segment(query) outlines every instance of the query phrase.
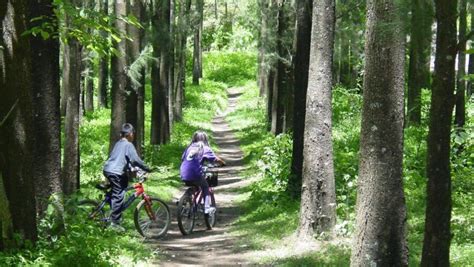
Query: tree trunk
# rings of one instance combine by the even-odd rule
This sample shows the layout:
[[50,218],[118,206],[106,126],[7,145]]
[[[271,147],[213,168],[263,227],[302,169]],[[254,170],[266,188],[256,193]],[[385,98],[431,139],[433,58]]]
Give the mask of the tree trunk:
[[174,109],[175,97],[176,93],[175,92],[175,85],[174,81],[175,77],[175,61],[176,63],[175,54],[175,0],[169,0],[169,50],[168,48],[169,53],[169,57],[170,63],[169,61],[168,78],[168,101],[169,127],[171,132],[174,121]]
[[451,237],[450,226],[452,202],[451,197],[450,143],[452,115],[455,99],[454,95],[455,83],[455,61],[457,41],[456,36],[457,4],[457,0],[436,0],[435,3],[437,24],[435,66],[431,100],[429,130],[427,144],[427,175],[428,179],[427,190],[427,200],[423,249],[421,266],[449,266],[449,252]]
[[[466,61],[466,42],[462,42],[462,46],[459,47],[458,60],[457,85],[456,93],[455,116],[455,123],[458,128],[463,128],[465,124],[466,114],[465,104],[466,84],[465,77],[466,73],[465,69]],[[466,11],[467,1],[465,0],[459,0],[459,40],[464,40],[466,36],[467,22],[467,9]]]
[[293,130],[293,148],[292,157],[291,174],[289,178],[287,190],[294,199],[299,199],[301,194],[303,158],[303,147],[305,119],[305,109],[301,108],[306,105],[306,98],[308,83],[308,78],[311,38],[311,32],[312,0],[297,1],[297,12],[296,45],[296,53],[294,59],[294,95]]
[[196,6],[195,23],[193,23],[194,27],[194,34],[193,57],[193,85],[199,85],[199,80],[202,76],[202,58],[201,60],[202,54],[202,28],[203,10],[204,0],[196,0]]
[[[474,54],[469,54],[468,73],[470,75],[474,74]],[[470,23],[471,27],[471,31],[474,31],[474,6],[471,5],[474,5],[474,4],[470,4],[470,19],[471,17]],[[466,95],[467,99],[470,100],[472,95],[472,91],[473,83],[469,80],[467,84]],[[470,49],[471,49],[474,47],[471,42]]]
[[304,143],[303,180],[301,201],[300,220],[298,232],[299,237],[303,239],[309,239],[315,235],[327,234],[331,235],[332,230],[336,222],[336,202],[332,147],[332,109],[331,96],[333,77],[332,71],[335,21],[335,0],[325,0],[323,1],[314,1],[311,37],[310,65],[308,80],[305,127],[304,134]]
[[92,66],[93,62],[88,62],[87,69],[87,73],[85,79],[85,91],[86,95],[85,102],[85,111],[88,112],[93,112],[94,110],[94,91],[93,72],[91,68],[94,66]]
[[168,73],[169,69],[169,21],[169,0],[163,0],[157,8],[155,16],[153,20],[155,30],[161,38],[159,39],[154,47],[154,51],[155,55],[159,55],[159,67],[154,64],[152,71],[153,110],[152,111],[152,128],[151,143],[156,145],[159,144],[164,144],[168,142],[170,137],[168,97],[169,89]]
[[[111,123],[110,132],[109,151],[111,151],[119,136],[122,124],[126,122],[127,90],[129,88],[129,81],[125,69],[127,65],[127,42],[123,37],[120,42],[116,44],[115,48],[120,55],[118,56],[113,56],[111,61],[112,87],[111,91],[112,99]],[[127,15],[127,1],[121,0],[115,0],[115,15],[118,17]],[[127,26],[125,22],[119,19],[115,20],[115,27],[122,32],[127,32]]]
[[[145,89],[146,77],[145,79],[146,71],[146,67],[140,70],[141,75],[140,84],[131,85],[132,94],[129,96],[134,96],[127,100],[127,121],[133,124],[136,130],[134,143],[139,155],[143,154],[142,147],[144,143],[144,124],[145,116],[144,105]],[[136,60],[140,56],[141,52],[145,47],[145,40],[144,42],[145,33],[144,29],[139,28],[132,25],[128,25],[129,36],[134,40],[129,43],[129,54],[131,58],[131,62]],[[139,20],[146,29],[148,21],[145,15],[146,6],[144,5],[143,1],[134,1],[130,6],[130,13]]]
[[412,5],[411,33],[410,42],[410,56],[408,76],[407,118],[407,125],[419,125],[421,122],[421,88],[430,88],[430,65],[432,29],[431,28],[433,21],[433,7],[432,0],[413,0]]
[[177,55],[178,65],[176,78],[177,84],[174,109],[175,107],[175,115],[174,117],[176,121],[181,121],[183,116],[182,111],[184,100],[186,73],[186,51],[188,32],[189,13],[191,6],[191,0],[181,0],[179,3],[178,33],[178,44]]
[[[62,175],[62,185],[63,191],[66,195],[70,195],[79,188],[80,157],[79,148],[79,133],[80,111],[81,78],[82,62],[81,44],[75,39],[71,39],[64,45],[63,60],[63,80],[62,84],[66,97],[66,113],[64,131],[65,140],[64,141],[64,151]],[[79,6],[81,0],[75,0],[70,3],[74,6]],[[66,16],[65,20],[67,25],[71,24],[70,17]]]
[[277,21],[276,50],[278,54],[278,58],[276,64],[276,68],[273,82],[272,107],[272,123],[271,132],[276,135],[280,134],[284,131],[285,113],[285,101],[288,101],[287,86],[286,67],[284,61],[286,53],[284,45],[284,37],[283,35],[287,29],[287,22],[285,18],[285,10],[286,0],[277,0],[277,4],[276,7],[278,8]]
[[[144,84],[140,84],[132,83],[130,77],[128,77],[129,82],[128,95],[126,101],[126,122],[131,123],[135,128],[135,138],[133,142],[136,148],[140,143],[137,137],[143,138],[140,136],[136,136],[139,134],[137,127],[139,123],[138,121],[139,117],[138,111],[139,99],[139,91],[141,91],[140,87],[144,87]],[[128,40],[127,43],[128,65],[131,66],[140,56],[142,48],[142,41],[143,35],[141,29],[135,26],[131,25],[127,25],[127,30],[128,34],[132,40]],[[141,1],[134,1],[128,3],[128,7],[129,13],[135,17],[138,21],[142,22],[142,6]]]
[[[109,56],[104,56],[99,60],[98,83],[97,102],[99,107],[106,108],[108,107],[107,100],[107,95],[109,76],[109,63],[110,59]],[[108,0],[100,0],[100,9],[102,13],[108,15]],[[103,32],[102,37],[107,38],[108,37],[107,33]]]
[[260,91],[259,95],[264,96],[267,90],[268,71],[268,67],[266,65],[266,55],[267,53],[266,48],[268,39],[267,32],[267,20],[266,16],[267,4],[268,1],[264,0],[259,0],[258,2],[260,13],[260,24],[261,22],[260,29],[259,47],[258,62],[258,84]]
[[408,266],[408,252],[406,236],[406,209],[403,188],[402,169],[403,149],[404,91],[404,73],[405,55],[403,27],[401,18],[399,2],[394,0],[367,0],[366,42],[365,49],[365,67],[361,131],[359,175],[357,195],[355,241],[352,248],[351,266]]
[[[0,156],[0,194],[1,221],[0,228],[0,249],[22,244],[14,242],[26,240],[36,241],[37,235],[35,192],[35,184],[33,156],[35,138],[34,119],[34,113],[31,77],[31,55],[29,39],[21,36],[26,31],[28,24],[28,2],[23,0],[8,0],[0,2],[0,43],[2,47],[0,51]],[[21,240],[14,238],[13,233],[19,233]]]
[[[31,41],[32,83],[33,87],[34,123],[36,141],[33,155],[35,171],[33,176],[35,181],[37,213],[42,218],[48,206],[48,201],[52,194],[58,194],[62,193],[61,184],[61,153],[60,130],[61,129],[60,106],[59,59],[59,41],[56,39],[51,39],[45,40],[40,37],[35,37],[31,36]],[[41,16],[52,17],[54,16],[52,0],[33,1],[30,5],[30,20]],[[30,27],[37,26],[41,21],[30,23]]]

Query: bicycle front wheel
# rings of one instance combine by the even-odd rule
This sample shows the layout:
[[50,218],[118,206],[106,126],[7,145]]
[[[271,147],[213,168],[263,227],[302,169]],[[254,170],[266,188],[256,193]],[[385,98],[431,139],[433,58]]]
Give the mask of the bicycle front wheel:
[[82,214],[86,214],[87,218],[96,222],[99,223],[100,226],[105,228],[107,225],[107,217],[104,210],[97,201],[87,199],[80,201],[77,206],[76,214],[80,214],[82,217]]
[[185,235],[191,234],[193,230],[195,222],[195,212],[193,206],[192,196],[187,190],[180,199],[178,204],[177,219],[179,228],[182,234]]
[[137,230],[143,237],[148,238],[158,238],[164,236],[167,232],[170,225],[170,213],[168,205],[161,200],[157,198],[152,197],[149,201],[145,200],[140,201],[135,210],[134,214],[134,218],[135,226]]

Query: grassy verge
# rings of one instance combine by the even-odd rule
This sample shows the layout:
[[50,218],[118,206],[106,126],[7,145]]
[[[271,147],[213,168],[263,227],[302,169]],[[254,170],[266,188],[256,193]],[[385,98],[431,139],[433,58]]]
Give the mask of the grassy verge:
[[[66,233],[59,236],[49,234],[54,226],[52,215],[41,221],[40,232],[40,240],[36,245],[24,249],[5,252],[0,252],[0,265],[13,266],[23,265],[30,266],[64,266],[72,264],[74,266],[127,266],[144,264],[152,259],[159,260],[160,255],[144,244],[141,237],[136,233],[133,222],[133,205],[123,213],[124,220],[123,225],[128,231],[122,235],[109,230],[103,230],[87,221],[84,214],[66,215]],[[145,184],[145,189],[150,195],[157,196],[167,201],[171,200],[172,196],[181,186],[179,176],[179,166],[182,152],[189,143],[192,135],[198,129],[210,132],[211,128],[211,118],[220,110],[225,110],[227,103],[226,84],[221,80],[202,79],[199,86],[191,85],[191,81],[187,82],[183,121],[173,124],[170,143],[165,145],[153,146],[149,144],[151,107],[151,86],[146,84],[145,115],[145,141],[144,154],[145,162],[157,169]],[[110,122],[110,109],[99,109],[85,116],[81,122],[80,135],[81,167],[81,191],[67,200],[66,207],[73,211],[79,199],[89,198],[96,199],[101,198],[99,190],[94,189],[94,185],[103,180],[102,173],[102,166],[108,156],[108,141]],[[213,75],[225,77],[215,66],[219,65],[212,60],[226,60],[226,54],[222,53],[205,54],[204,74],[213,73]]]
[[[244,214],[234,226],[234,232],[241,237],[242,244],[249,245],[254,249],[277,249],[287,246],[297,228],[299,216],[299,203],[288,198],[285,192],[286,184],[290,169],[291,145],[291,134],[283,134],[273,138],[266,130],[263,100],[259,99],[257,87],[249,83],[244,86],[245,90],[239,101],[237,110],[228,117],[231,127],[237,131],[245,154],[245,161],[250,167],[246,175],[258,181],[242,190],[242,203]],[[340,239],[347,240],[341,245],[323,244],[320,251],[301,255],[270,256],[259,257],[258,263],[288,266],[325,266],[345,266],[349,264],[350,256],[350,244],[346,241],[351,239],[354,228],[356,189],[358,173],[358,156],[362,97],[357,92],[341,88],[335,88],[333,95],[333,136],[338,220],[337,231]],[[455,266],[472,266],[474,242],[474,225],[472,204],[474,188],[473,176],[474,150],[473,142],[474,106],[471,102],[468,108],[469,120],[466,133],[453,134],[453,207],[452,230],[454,235],[451,248],[451,263]],[[410,256],[410,267],[419,265],[423,240],[426,187],[426,177],[425,172],[426,154],[427,117],[429,106],[429,92],[425,91],[423,97],[423,125],[417,128],[412,127],[405,130],[404,177],[408,217],[408,236]]]

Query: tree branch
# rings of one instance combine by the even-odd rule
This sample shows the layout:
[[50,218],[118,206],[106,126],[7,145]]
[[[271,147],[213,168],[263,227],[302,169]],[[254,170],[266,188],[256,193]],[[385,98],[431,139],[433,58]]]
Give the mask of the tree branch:
[[19,99],[17,99],[6,115],[2,121],[0,123],[0,128],[3,125],[10,115],[18,103],[19,101]]

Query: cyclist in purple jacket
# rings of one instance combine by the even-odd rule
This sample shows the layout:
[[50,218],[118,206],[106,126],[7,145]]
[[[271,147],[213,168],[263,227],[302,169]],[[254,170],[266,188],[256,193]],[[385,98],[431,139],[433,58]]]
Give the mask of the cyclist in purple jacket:
[[205,201],[205,213],[208,214],[215,212],[215,208],[210,206],[209,187],[202,169],[203,164],[205,161],[212,162],[218,162],[225,166],[225,161],[215,155],[209,145],[207,134],[202,131],[196,131],[193,135],[191,144],[187,147],[182,156],[182,162],[180,168],[180,173],[182,181],[189,186],[195,185],[201,187]]

